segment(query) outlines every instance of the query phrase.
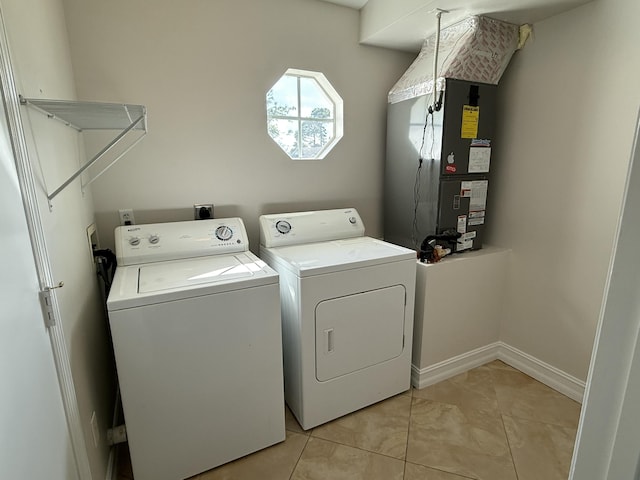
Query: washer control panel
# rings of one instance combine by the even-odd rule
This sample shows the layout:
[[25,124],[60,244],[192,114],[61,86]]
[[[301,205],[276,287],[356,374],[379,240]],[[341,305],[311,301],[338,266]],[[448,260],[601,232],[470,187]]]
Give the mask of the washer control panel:
[[130,265],[137,264],[240,252],[248,250],[248,238],[243,221],[239,218],[218,219],[165,223],[122,226],[116,228],[115,235],[116,257],[119,265]]
[[266,215],[260,216],[260,233],[261,245],[267,248],[271,247],[319,242],[364,236],[364,225],[357,211],[353,208]]

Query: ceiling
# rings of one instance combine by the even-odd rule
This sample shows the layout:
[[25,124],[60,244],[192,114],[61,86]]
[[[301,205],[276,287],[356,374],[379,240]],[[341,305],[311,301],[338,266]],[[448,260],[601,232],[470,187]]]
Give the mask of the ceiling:
[[442,28],[455,23],[471,15],[484,15],[507,22],[516,24],[535,23],[588,3],[593,0],[320,0],[360,10],[360,43],[418,53],[425,38],[433,34],[437,30],[435,13],[437,9],[448,10],[442,16]]
[[366,4],[368,0],[321,0],[324,1],[340,5],[359,10],[361,8]]

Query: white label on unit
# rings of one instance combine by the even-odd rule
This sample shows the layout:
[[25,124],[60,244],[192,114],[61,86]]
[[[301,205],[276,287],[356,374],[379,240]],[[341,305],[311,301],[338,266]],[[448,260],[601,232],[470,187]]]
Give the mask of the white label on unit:
[[467,249],[471,249],[473,246],[473,241],[471,238],[470,240],[466,240],[461,242],[457,244],[457,251],[465,250]]
[[469,152],[468,173],[484,173],[489,172],[490,164],[491,151],[491,147],[481,146],[471,146]]
[[471,231],[473,232],[468,232],[462,235],[461,239],[463,240],[461,241],[466,241],[471,240],[477,236],[477,232],[475,231]]
[[485,210],[486,206],[486,202],[488,186],[488,180],[471,181],[471,188],[470,203],[469,207],[470,211],[476,211]]
[[467,198],[471,197],[472,185],[473,182],[469,181],[465,181],[461,182],[461,191],[460,196],[463,197]]
[[486,211],[483,210],[479,211],[471,211],[469,212],[469,216],[468,225],[471,226],[481,225],[484,224],[485,220],[485,212]]
[[458,217],[457,228],[457,232],[463,234],[467,233],[466,232],[466,225],[467,219],[466,215],[461,215],[459,216]]

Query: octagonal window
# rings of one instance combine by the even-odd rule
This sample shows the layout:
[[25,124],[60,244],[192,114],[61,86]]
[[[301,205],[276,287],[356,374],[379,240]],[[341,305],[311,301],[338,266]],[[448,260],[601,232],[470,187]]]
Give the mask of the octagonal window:
[[323,159],[343,136],[343,100],[322,73],[302,70],[288,69],[266,94],[267,126],[269,136],[294,160]]

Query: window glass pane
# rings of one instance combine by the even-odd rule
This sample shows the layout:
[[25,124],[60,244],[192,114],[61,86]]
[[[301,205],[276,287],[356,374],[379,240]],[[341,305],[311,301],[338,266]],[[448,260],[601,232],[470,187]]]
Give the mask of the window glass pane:
[[268,116],[298,116],[298,110],[297,105],[298,101],[297,94],[297,78],[292,76],[284,75],[271,89],[267,95],[267,110]]
[[343,101],[322,73],[293,69],[289,69],[266,94],[267,120],[268,134],[291,159],[323,159],[327,154],[343,136]]
[[299,158],[298,133],[298,122],[293,120],[273,119],[269,119],[268,126],[269,134],[290,157],[295,158]]
[[316,158],[321,150],[333,139],[333,122],[313,121],[306,120],[301,122],[302,134],[302,158]]
[[334,118],[334,107],[333,103],[326,94],[315,79],[312,78],[300,77],[301,103],[301,116],[309,118]]

